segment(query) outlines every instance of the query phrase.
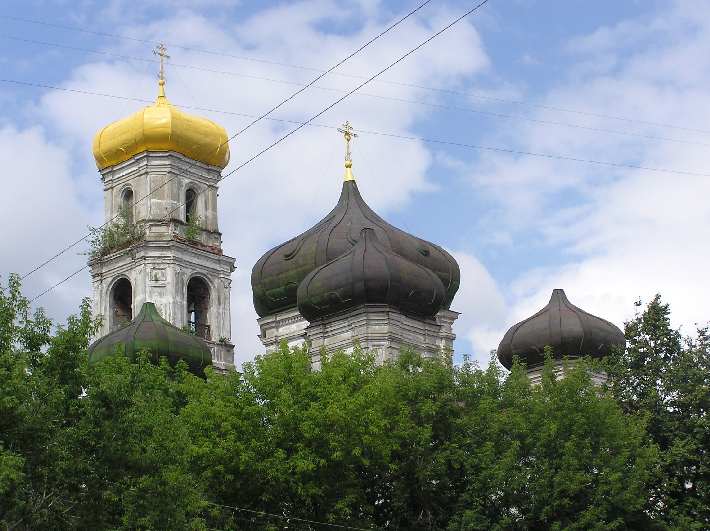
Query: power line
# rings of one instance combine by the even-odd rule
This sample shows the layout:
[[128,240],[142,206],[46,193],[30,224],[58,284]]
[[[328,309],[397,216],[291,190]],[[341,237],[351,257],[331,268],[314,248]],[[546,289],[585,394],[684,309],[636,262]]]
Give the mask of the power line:
[[[631,164],[582,158],[572,156],[520,150],[509,148],[465,143],[447,140],[408,135],[391,132],[362,129],[357,129],[358,133],[374,135],[398,139],[453,146],[477,150],[500,152],[518,155],[560,160],[622,168],[637,169],[668,174],[691,176],[710,176],[710,174],[670,168],[657,168]],[[51,85],[14,80],[0,79],[0,82],[14,83],[22,85],[103,97],[147,103],[151,103],[154,101],[140,98],[128,97],[105,93],[73,89]],[[266,117],[265,120],[284,123],[331,129],[338,129],[337,125],[301,121],[297,120],[271,117]],[[183,108],[224,114],[248,118],[256,118],[257,115],[197,106],[179,105]],[[665,139],[661,137],[653,137],[654,139],[673,141],[673,139]],[[698,143],[697,145],[703,146],[706,144]],[[78,243],[86,238],[82,238]]]
[[[407,104],[411,104],[446,110],[460,111],[482,115],[500,119],[524,121],[540,125],[558,127],[564,127],[593,132],[640,138],[651,140],[710,147],[710,144],[691,140],[671,138],[667,137],[605,128],[539,118],[518,114],[509,114],[464,106],[444,104],[364,92],[358,92],[358,96],[367,97]],[[169,62],[172,67],[191,69],[224,75],[227,75],[286,85],[303,87],[303,90],[312,86],[316,90],[331,92],[347,93],[346,89],[312,85],[339,65],[332,67],[317,78],[306,84],[294,81],[279,79],[236,72],[206,68],[198,66]],[[158,60],[111,53],[105,51],[89,49],[5,35],[0,35],[0,37],[18,41],[73,50],[119,58],[125,60],[153,63]],[[253,125],[249,124],[243,131],[238,131],[237,136]],[[710,135],[710,131],[695,130]],[[302,90],[295,93],[292,97],[303,91]],[[214,110],[212,112],[224,112]]]
[[[61,24],[35,19],[19,17],[7,15],[0,15],[0,18],[61,29],[69,31],[81,32],[98,36],[132,41],[145,44],[154,45],[159,44],[158,41],[139,38],[121,34],[102,32],[91,30],[81,27]],[[322,72],[322,69],[286,63],[264,59],[211,50],[202,48],[190,47],[173,43],[163,42],[168,47],[196,53],[217,56],[227,57],[240,60],[290,68],[315,72]],[[352,77],[352,75],[342,73],[343,76]]]
[[[287,98],[237,132],[225,142],[222,145],[247,130],[253,125],[276,110],[302,92],[313,85],[323,77],[337,68],[391,30],[405,20],[426,6],[432,0],[426,0],[396,22],[368,41],[345,58],[324,72],[320,74],[302,88],[292,94]],[[356,91],[361,87],[356,87],[351,93]],[[367,83],[363,83],[362,86]]]
[[[367,41],[354,51],[331,67],[314,78],[310,82],[293,93],[266,112],[255,118],[247,125],[219,145],[217,150],[234,138],[243,133],[257,123],[306,90],[315,83],[359,53],[370,45],[426,6],[432,0],[425,0],[395,22]],[[87,234],[80,239],[65,247],[21,277],[23,279],[34,273],[86,239],[91,234]],[[134,201],[131,206],[132,207],[141,202],[177,178],[177,174],[171,177],[157,187],[151,190],[137,201]],[[117,219],[119,214],[117,214],[105,222],[99,229],[103,228]]]
[[[430,36],[419,44],[379,71],[358,85],[349,92],[336,100],[295,128],[255,154],[246,161],[235,168],[220,178],[220,182],[227,178],[291,136],[314,120],[328,111],[370,82],[389,70],[426,45],[434,39],[449,29],[468,16],[477,11],[490,0],[482,0],[470,9]],[[183,207],[185,203],[183,202],[166,214],[166,217],[176,210]],[[49,288],[50,291],[61,285],[62,281]],[[36,300],[37,296],[32,301]]]
[[[464,90],[458,90],[390,80],[378,80],[378,83],[475,98],[508,105],[525,106],[533,108],[617,121],[705,134],[710,134],[710,130],[616,115],[520,100],[503,98],[486,95],[476,91]],[[140,43],[155,45],[157,41],[119,34],[95,31],[81,27],[61,24],[35,19],[0,14],[0,18],[32,24],[95,35],[102,37],[127,40]],[[323,72],[322,69],[306,66],[229,53],[225,52],[165,43],[170,47],[201,54],[227,57],[244,61],[271,65],[311,72]],[[261,79],[257,76],[209,69],[191,65],[180,65],[180,67],[200,69],[210,72],[243,76]],[[365,79],[365,76],[334,71],[333,75],[357,79]],[[70,46],[58,45],[70,49],[75,49],[95,53],[110,55],[110,52],[93,51]],[[276,82],[293,83],[281,80],[271,80],[266,77],[262,79]],[[146,59],[132,58],[133,60],[146,61]]]
[[60,285],[66,282],[80,273],[89,267],[88,264],[75,271],[60,281],[46,289],[42,292],[34,297],[28,301],[31,303],[53,290]]
[[332,527],[362,531],[369,531],[373,528],[364,528],[326,522],[313,520],[291,516],[282,515],[236,506],[220,504],[208,501],[207,503],[214,506],[245,512],[261,516],[267,516],[286,520],[290,520]]

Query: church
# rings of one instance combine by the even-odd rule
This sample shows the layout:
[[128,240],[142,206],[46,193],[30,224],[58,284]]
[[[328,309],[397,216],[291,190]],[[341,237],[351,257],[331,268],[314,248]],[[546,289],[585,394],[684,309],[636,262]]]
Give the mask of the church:
[[[93,312],[103,320],[98,340],[89,349],[90,363],[118,353],[130,355],[144,348],[173,362],[183,359],[194,373],[201,373],[208,364],[220,371],[234,370],[234,346],[231,340],[230,285],[236,259],[224,254],[218,220],[218,190],[223,170],[229,162],[229,139],[223,127],[207,119],[185,113],[167,100],[162,61],[155,103],[99,130],[93,141],[93,153],[103,182],[106,227],[120,219],[127,226],[140,227],[139,237],[120,242],[89,258],[93,289]],[[284,342],[290,346],[307,345],[316,369],[322,356],[338,350],[351,351],[358,346],[374,354],[380,363],[395,359],[403,349],[412,349],[423,356],[452,358],[454,342],[455,298],[460,282],[460,269],[454,257],[438,245],[394,227],[372,210],[358,190],[350,148],[355,131],[347,121],[341,130],[346,146],[341,196],[333,209],[311,228],[268,251],[252,266],[251,283],[261,342],[269,352]],[[498,346],[498,360],[509,370],[517,356],[526,366],[531,379],[538,381],[546,347],[551,347],[559,367],[563,358],[602,357],[625,344],[624,335],[616,326],[573,305],[561,289],[554,290],[547,307],[509,329]],[[163,46],[157,54],[166,57]]]

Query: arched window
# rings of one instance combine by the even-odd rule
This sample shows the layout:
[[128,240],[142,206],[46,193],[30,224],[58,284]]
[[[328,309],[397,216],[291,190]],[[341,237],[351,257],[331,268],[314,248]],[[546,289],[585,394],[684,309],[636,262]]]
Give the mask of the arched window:
[[132,320],[132,287],[130,281],[125,278],[120,278],[114,285],[111,290],[110,299],[110,329],[114,330],[123,326]]
[[198,336],[204,339],[211,340],[210,327],[208,321],[208,315],[210,300],[210,294],[209,287],[203,279],[198,277],[194,277],[189,280],[187,287],[187,320],[189,328]]
[[195,191],[191,188],[186,190],[185,199],[186,217],[185,221],[190,224],[196,217],[196,201],[197,195]]
[[132,190],[129,188],[124,190],[121,197],[121,211],[125,213],[128,223],[132,224],[134,216],[133,215],[133,199],[134,195]]

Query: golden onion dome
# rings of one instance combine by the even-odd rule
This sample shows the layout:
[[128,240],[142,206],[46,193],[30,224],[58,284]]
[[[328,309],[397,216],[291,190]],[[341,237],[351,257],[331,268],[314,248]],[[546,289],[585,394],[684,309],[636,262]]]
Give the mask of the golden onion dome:
[[164,80],[159,79],[159,94],[155,103],[127,117],[106,126],[95,135],[93,143],[93,152],[98,168],[103,169],[121,163],[144,151],[173,151],[200,162],[221,168],[227,165],[230,156],[227,133],[224,128],[208,119],[188,114],[171,104],[165,95]]

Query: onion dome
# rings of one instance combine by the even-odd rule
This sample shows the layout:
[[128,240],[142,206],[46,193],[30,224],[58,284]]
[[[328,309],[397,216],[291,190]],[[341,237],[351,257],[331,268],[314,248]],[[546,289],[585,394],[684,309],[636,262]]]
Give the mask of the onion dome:
[[313,227],[300,235],[270,250],[260,258],[253,268],[251,278],[255,310],[261,317],[297,307],[297,288],[309,273],[348,252],[357,244],[363,227],[372,229],[381,247],[415,265],[421,266],[436,274],[446,291],[440,307],[449,308],[459,286],[460,276],[459,266],[453,257],[439,246],[411,235],[387,223],[368,206],[361,196],[349,166],[346,162],[346,177],[338,203],[330,213]]
[[553,349],[555,359],[582,357],[587,356],[598,358],[608,355],[612,348],[625,346],[625,338],[623,332],[615,325],[605,320],[590,314],[570,303],[562,289],[555,289],[547,306],[528,319],[514,325],[508,330],[500,344],[497,352],[500,363],[508,369],[512,368],[514,356],[518,356],[528,368],[544,363],[544,349],[547,345]]
[[105,127],[96,134],[93,143],[93,152],[98,168],[103,169],[121,163],[144,151],[174,151],[194,160],[224,169],[229,160],[229,151],[228,138],[224,128],[210,120],[185,113],[170,103],[165,95],[163,78],[159,80],[159,93],[156,103]]
[[139,313],[130,323],[94,342],[89,348],[89,363],[93,364],[109,356],[120,354],[131,357],[143,349],[150,351],[155,361],[164,356],[172,365],[183,359],[187,363],[191,372],[199,374],[203,372],[204,368],[211,363],[211,351],[207,344],[201,339],[177,328],[161,317],[155,306],[152,302],[145,302]]
[[364,304],[386,304],[398,309],[403,313],[423,317],[433,317],[441,308],[446,296],[445,288],[438,276],[425,267],[405,259],[393,252],[379,241],[373,228],[363,228],[357,242],[349,251],[309,273],[298,287],[297,294],[298,309],[302,316],[310,321]]

